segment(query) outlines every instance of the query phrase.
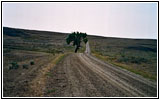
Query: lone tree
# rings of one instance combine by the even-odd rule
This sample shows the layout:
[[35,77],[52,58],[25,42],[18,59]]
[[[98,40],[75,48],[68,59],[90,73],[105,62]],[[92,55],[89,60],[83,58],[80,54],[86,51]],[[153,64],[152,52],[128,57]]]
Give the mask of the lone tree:
[[76,54],[78,50],[81,46],[80,44],[82,40],[85,44],[86,44],[88,40],[87,38],[87,34],[86,33],[76,32],[72,32],[71,35],[70,33],[66,39],[67,44],[71,44],[69,43],[73,42],[73,46],[76,46],[75,51]]

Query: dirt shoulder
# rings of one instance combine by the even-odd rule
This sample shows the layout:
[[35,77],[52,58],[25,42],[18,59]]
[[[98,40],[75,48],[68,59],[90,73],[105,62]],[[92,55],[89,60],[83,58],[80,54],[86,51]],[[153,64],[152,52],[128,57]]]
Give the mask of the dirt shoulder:
[[[3,96],[6,97],[26,97],[39,96],[43,96],[43,91],[45,88],[45,76],[50,69],[56,65],[59,61],[65,54],[59,54],[54,56],[46,53],[46,54],[43,55],[39,57],[33,58],[35,57],[31,57],[34,62],[34,65],[29,65],[30,61],[31,60],[27,59],[19,62],[18,61],[19,67],[18,69],[14,69],[10,70],[6,67],[9,67],[7,66],[4,67],[3,76]],[[25,64],[28,64],[28,68],[27,69],[23,69],[23,66],[21,66]],[[38,54],[39,55],[42,53]]]

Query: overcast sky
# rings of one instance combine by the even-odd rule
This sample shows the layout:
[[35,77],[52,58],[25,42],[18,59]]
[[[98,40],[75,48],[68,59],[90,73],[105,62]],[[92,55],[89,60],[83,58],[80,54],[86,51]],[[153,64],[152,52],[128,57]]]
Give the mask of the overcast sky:
[[2,21],[4,26],[18,28],[32,29],[39,30],[55,31],[60,32],[72,32],[74,31],[87,32],[88,34],[104,36],[109,37],[115,37],[136,38],[152,38],[157,39],[157,20],[157,3],[122,3],[113,3],[105,2],[99,3],[95,2],[85,3],[72,3],[68,2],[64,3],[58,3],[52,2],[44,3],[4,3],[3,1],[2,16],[3,20]]

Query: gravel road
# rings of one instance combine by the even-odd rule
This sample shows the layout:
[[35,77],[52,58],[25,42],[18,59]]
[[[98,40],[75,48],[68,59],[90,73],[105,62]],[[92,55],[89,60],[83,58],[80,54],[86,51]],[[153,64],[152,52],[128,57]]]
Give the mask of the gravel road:
[[46,84],[46,89],[44,93],[44,96],[61,97],[156,97],[157,95],[157,86],[156,82],[153,82],[140,76],[126,70],[106,63],[98,59],[91,55],[90,56],[90,52],[89,43],[86,45],[86,49],[85,53],[83,53],[71,54],[67,56],[56,66],[50,71],[50,75],[47,79]]

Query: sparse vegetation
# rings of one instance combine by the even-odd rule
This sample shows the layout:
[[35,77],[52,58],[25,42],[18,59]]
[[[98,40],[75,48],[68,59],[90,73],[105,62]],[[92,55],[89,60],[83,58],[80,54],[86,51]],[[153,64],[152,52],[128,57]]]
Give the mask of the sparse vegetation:
[[48,50],[45,52],[49,53],[53,54],[53,55],[61,53],[64,53],[63,50],[58,50],[54,48]]
[[69,54],[68,53],[64,54],[60,54],[57,58],[57,60],[56,58],[54,63],[57,64],[66,56]]
[[140,75],[146,78],[153,79],[151,80],[156,80],[156,75],[146,72],[146,71],[139,68],[139,69],[131,67],[133,66],[131,65],[130,65],[123,63],[110,60],[108,59],[111,59],[105,56],[100,55],[96,53],[93,54],[93,55],[100,59],[104,61],[106,61],[111,64],[115,65],[122,68],[127,69],[127,70]]
[[139,64],[144,63],[148,63],[148,60],[142,57],[128,56],[122,56],[118,58],[117,61],[117,62],[130,63],[134,63]]
[[53,74],[51,72],[47,72],[46,74],[47,76],[51,76]]
[[157,51],[156,53],[157,47],[157,42],[156,40],[148,39],[130,39],[112,38],[94,37],[89,37],[90,41],[90,45],[92,54],[101,59],[108,62],[118,66],[122,68],[124,68],[135,73],[143,76],[150,79],[156,80],[157,72]]

